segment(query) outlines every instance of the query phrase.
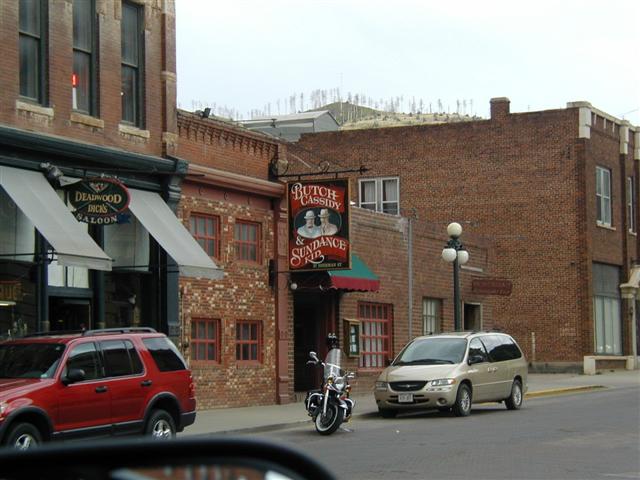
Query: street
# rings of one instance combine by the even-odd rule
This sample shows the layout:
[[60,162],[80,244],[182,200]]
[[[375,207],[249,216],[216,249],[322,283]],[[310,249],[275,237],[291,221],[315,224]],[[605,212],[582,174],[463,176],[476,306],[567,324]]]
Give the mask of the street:
[[640,479],[640,390],[637,386],[529,399],[521,410],[512,412],[497,404],[475,406],[470,417],[458,418],[433,411],[416,414],[406,414],[395,419],[382,419],[375,414],[358,417],[330,437],[317,435],[311,422],[284,430],[250,434],[292,445],[317,458],[343,479],[545,479]]

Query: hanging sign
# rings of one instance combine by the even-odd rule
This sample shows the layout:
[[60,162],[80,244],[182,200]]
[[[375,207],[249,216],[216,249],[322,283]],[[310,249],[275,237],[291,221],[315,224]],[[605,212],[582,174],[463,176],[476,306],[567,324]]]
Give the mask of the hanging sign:
[[90,178],[72,184],[67,187],[69,201],[75,209],[72,213],[78,221],[91,224],[108,225],[118,222],[118,215],[128,208],[130,197],[126,186],[116,179],[106,178]]
[[289,220],[289,270],[295,271],[351,269],[349,233],[349,183],[347,179],[335,179],[333,180],[311,180],[292,182],[288,184]]
[[511,281],[505,279],[493,278],[472,278],[472,292],[475,293],[485,295],[500,295],[509,296],[511,295],[513,286]]

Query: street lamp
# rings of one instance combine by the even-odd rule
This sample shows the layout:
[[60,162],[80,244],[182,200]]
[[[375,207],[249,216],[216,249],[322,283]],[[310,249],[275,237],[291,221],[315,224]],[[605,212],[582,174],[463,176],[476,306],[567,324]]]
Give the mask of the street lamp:
[[448,225],[447,232],[450,238],[442,252],[442,259],[449,263],[453,263],[454,300],[454,330],[457,331],[461,330],[460,293],[459,278],[459,266],[467,263],[469,259],[469,254],[462,244],[459,239],[462,233],[462,228],[459,223],[453,222]]

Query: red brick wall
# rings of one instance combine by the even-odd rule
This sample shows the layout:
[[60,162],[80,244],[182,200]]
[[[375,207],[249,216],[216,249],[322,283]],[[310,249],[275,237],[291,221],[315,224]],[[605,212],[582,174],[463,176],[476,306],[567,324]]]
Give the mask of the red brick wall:
[[[621,231],[595,231],[595,157],[600,158],[616,171],[620,172],[619,141],[615,135],[603,135],[593,128],[591,140],[578,140],[578,109],[568,109],[520,114],[506,114],[492,120],[465,123],[321,133],[301,137],[299,152],[292,146],[291,151],[307,160],[334,159],[336,168],[365,166],[370,169],[362,178],[396,176],[400,178],[402,212],[417,212],[416,225],[433,226],[444,232],[449,221],[459,221],[464,227],[463,240],[470,234],[495,241],[495,274],[513,281],[513,294],[508,297],[496,297],[493,318],[496,324],[514,335],[530,358],[539,362],[578,362],[593,350],[590,286],[591,255],[622,265],[623,261]],[[622,197],[614,199],[614,223],[620,225]],[[353,174],[353,199],[357,201],[357,174]],[[628,258],[637,258],[637,242],[628,253]],[[614,185],[619,185],[620,176],[619,172],[614,177]],[[531,351],[535,335],[536,352]],[[630,155],[625,165],[631,168]]]
[[[120,37],[121,0],[96,0],[99,27],[99,59],[99,110],[98,119],[103,121],[102,127],[72,120],[72,97],[71,80],[73,60],[72,49],[73,36],[71,0],[49,1],[48,88],[48,102],[44,106],[53,109],[53,116],[44,115],[16,107],[19,96],[18,1],[4,1],[0,3],[0,41],[2,45],[2,68],[0,72],[0,123],[23,129],[61,136],[89,143],[114,147],[145,154],[160,155],[162,151],[162,135],[165,124],[170,126],[172,122],[167,122],[167,116],[175,118],[175,81],[164,82],[163,70],[169,67],[168,76],[175,76],[175,36],[173,0],[166,2],[167,9],[163,11],[160,2],[146,0],[138,2],[145,5],[145,110],[147,138],[141,135],[131,135],[118,131],[121,118],[120,73],[121,50]],[[164,35],[172,37],[166,42]]]
[[[224,280],[205,281],[182,278],[182,323],[186,341],[191,336],[191,318],[219,319],[221,323],[221,359],[219,363],[192,361],[191,366],[194,374],[199,409],[272,404],[277,400],[277,358],[276,291],[269,283],[269,260],[276,258],[275,225],[279,204],[277,196],[270,198],[252,191],[252,180],[268,180],[270,159],[285,155],[280,144],[267,138],[214,119],[204,119],[195,114],[179,111],[177,119],[178,133],[178,155],[193,164],[233,173],[246,178],[246,184],[229,187],[216,186],[209,183],[214,177],[204,179],[197,177],[187,178],[183,184],[178,214],[188,228],[190,214],[217,215],[221,226],[221,256],[214,261],[224,270]],[[239,320],[256,320],[262,323],[262,361],[257,364],[246,364],[236,361],[235,326]],[[234,225],[239,220],[255,222],[261,226],[261,240],[262,254],[260,264],[249,264],[236,259],[234,241]],[[288,305],[286,322],[289,339],[292,331],[292,306]],[[292,345],[291,355],[284,371],[279,372],[279,376],[287,376],[292,370]],[[190,350],[186,347],[186,355],[190,358]]]
[[254,178],[266,180],[269,178],[269,166],[271,161],[278,158],[279,143],[265,136],[244,130],[213,119],[202,119],[193,114],[179,110],[178,119],[178,129],[180,141],[179,151],[181,157],[199,165],[218,169]]
[[[275,404],[276,359],[275,354],[275,305],[274,292],[269,285],[268,270],[268,260],[273,257],[274,250],[273,213],[268,200],[248,194],[220,191],[207,187],[202,188],[185,183],[178,215],[188,228],[190,215],[194,213],[216,215],[221,219],[221,258],[214,260],[225,272],[224,279],[215,281],[181,279],[182,298],[181,302],[184,333],[184,342],[189,343],[192,318],[221,319],[221,363],[191,361],[199,408],[207,408]],[[262,322],[262,362],[249,365],[236,361],[235,340],[235,325],[238,320],[256,320]],[[234,251],[234,224],[239,219],[260,223],[262,235],[262,260],[259,265],[237,261]],[[186,347],[187,358],[190,352]]]
[[[392,305],[393,314],[392,327],[392,354],[396,355],[409,339],[422,334],[422,298],[440,299],[442,303],[442,331],[453,331],[453,291],[452,266],[441,259],[441,252],[447,240],[446,233],[414,220],[413,237],[413,295],[412,330],[409,334],[409,272],[408,268],[409,242],[408,218],[376,213],[360,208],[352,208],[352,240],[353,250],[380,279],[380,290],[376,292],[359,292],[345,293],[341,296],[339,315],[340,338],[344,339],[343,318],[358,319],[358,302],[368,302]],[[460,276],[461,296],[465,302],[482,304],[483,328],[489,329],[494,327],[494,297],[475,294],[470,290],[473,277],[492,275],[493,269],[492,259],[494,254],[491,244],[470,234],[465,245],[470,253],[470,260],[467,266],[483,272],[463,269]],[[357,370],[357,359],[351,359],[349,369],[358,371],[354,393],[365,393],[370,391],[381,369],[367,370]]]

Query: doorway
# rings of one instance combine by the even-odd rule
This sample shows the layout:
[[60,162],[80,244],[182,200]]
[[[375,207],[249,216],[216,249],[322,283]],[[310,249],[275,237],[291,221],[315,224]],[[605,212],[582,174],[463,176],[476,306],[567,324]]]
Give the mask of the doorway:
[[464,303],[464,331],[480,331],[482,328],[482,314],[481,304]]
[[82,299],[58,297],[49,297],[49,306],[50,330],[62,331],[90,329],[91,327],[91,301],[88,299]]
[[336,326],[334,311],[336,303],[335,293],[331,292],[322,293],[294,293],[294,392],[305,392],[319,387],[322,377],[322,369],[307,364],[310,351],[315,351],[322,360],[328,351],[325,342],[326,335]]

